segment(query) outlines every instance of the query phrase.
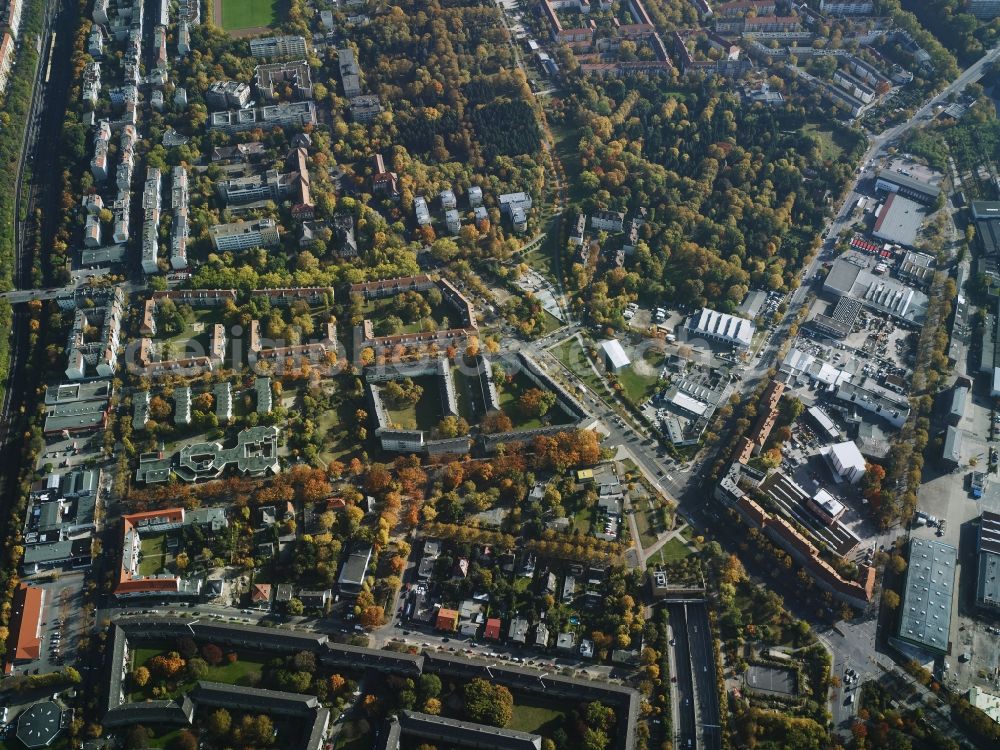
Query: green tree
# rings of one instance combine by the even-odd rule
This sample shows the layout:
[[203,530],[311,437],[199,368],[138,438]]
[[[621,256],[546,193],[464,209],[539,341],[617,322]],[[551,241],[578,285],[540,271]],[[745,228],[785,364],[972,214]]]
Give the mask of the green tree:
[[207,662],[203,659],[195,657],[189,660],[186,668],[187,672],[191,679],[198,680],[203,680],[208,676],[209,666]]
[[230,713],[224,708],[220,708],[208,715],[205,726],[207,731],[213,736],[220,739],[226,736],[230,730],[232,721]]
[[495,685],[480,678],[475,678],[466,685],[464,691],[465,713],[472,721],[498,727],[504,727],[510,722],[513,712],[513,698],[510,690],[501,685]]

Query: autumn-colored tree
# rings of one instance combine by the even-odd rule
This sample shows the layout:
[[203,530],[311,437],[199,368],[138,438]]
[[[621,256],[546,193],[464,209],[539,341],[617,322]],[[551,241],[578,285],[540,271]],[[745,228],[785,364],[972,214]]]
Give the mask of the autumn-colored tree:
[[891,610],[897,609],[900,604],[900,597],[895,591],[887,589],[883,593],[883,599],[887,607]]
[[197,750],[199,746],[197,737],[189,730],[182,730],[170,744],[170,750]]
[[329,686],[331,693],[337,694],[346,686],[346,679],[340,675],[335,673],[330,676],[329,681]]
[[484,434],[493,434],[509,432],[514,428],[511,420],[506,414],[501,411],[493,411],[486,414],[479,427]]
[[132,677],[134,684],[139,687],[143,687],[148,684],[150,677],[150,670],[144,666],[141,666],[134,670]]
[[359,623],[365,628],[370,630],[380,626],[385,622],[383,607],[376,605],[365,607],[358,617]]
[[423,708],[423,712],[432,715],[439,715],[441,710],[441,701],[437,698],[428,698],[425,702]]
[[170,679],[177,676],[185,669],[186,662],[177,652],[173,651],[166,654],[161,654],[154,657],[149,661],[150,671],[160,677],[166,679]]
[[458,487],[462,482],[464,478],[464,470],[461,464],[456,461],[451,461],[442,469],[442,476],[445,490],[452,490]]
[[367,492],[374,494],[383,492],[391,486],[392,482],[392,476],[386,468],[379,464],[373,464],[369,469],[365,477],[365,488]]
[[522,393],[518,401],[518,407],[522,414],[528,417],[540,417],[545,415],[555,403],[557,397],[553,393],[536,388],[529,388]]
[[204,644],[201,649],[201,654],[203,658],[209,665],[217,666],[223,662],[223,652],[216,644]]

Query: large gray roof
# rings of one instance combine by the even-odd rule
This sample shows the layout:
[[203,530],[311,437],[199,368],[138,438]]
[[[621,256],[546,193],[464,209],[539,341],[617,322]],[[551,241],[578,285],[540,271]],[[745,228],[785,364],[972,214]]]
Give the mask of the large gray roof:
[[496,750],[541,750],[541,736],[520,731],[467,722],[444,717],[403,710],[400,721],[402,733],[442,741],[448,745],[468,746]]
[[912,538],[910,545],[910,558],[905,587],[899,630],[900,639],[934,652],[945,653],[949,646],[952,605],[956,567],[957,551],[955,547],[938,541]]
[[980,606],[996,608],[1000,608],[1000,514],[989,511],[984,511],[981,517],[978,544],[979,555],[976,600]]

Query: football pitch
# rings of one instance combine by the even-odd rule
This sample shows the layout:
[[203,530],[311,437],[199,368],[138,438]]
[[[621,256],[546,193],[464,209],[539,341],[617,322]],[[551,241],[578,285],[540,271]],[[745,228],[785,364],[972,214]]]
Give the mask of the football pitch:
[[228,31],[272,26],[277,19],[279,0],[217,0],[222,6],[222,18],[221,27]]

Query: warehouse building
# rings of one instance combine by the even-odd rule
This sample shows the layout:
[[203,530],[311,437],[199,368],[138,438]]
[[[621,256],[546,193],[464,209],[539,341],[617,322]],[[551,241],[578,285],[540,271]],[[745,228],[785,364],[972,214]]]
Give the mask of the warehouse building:
[[756,328],[751,321],[728,314],[719,312],[703,307],[699,312],[695,313],[685,324],[689,341],[699,338],[730,345],[742,350],[746,350],[750,347]]
[[874,225],[873,235],[879,239],[906,247],[911,247],[915,245],[918,233],[925,217],[924,211],[919,203],[896,194],[889,194]]
[[894,193],[924,204],[930,204],[936,201],[941,192],[939,187],[913,178],[896,171],[884,170],[879,171],[876,182],[876,190],[885,193]]
[[898,633],[898,641],[935,654],[945,654],[949,651],[951,618],[957,558],[957,549],[953,546],[937,541],[912,538],[910,544],[910,556]]
[[976,594],[976,605],[981,608],[994,611],[1000,611],[1000,514],[989,511],[982,511],[978,539],[978,576]]

